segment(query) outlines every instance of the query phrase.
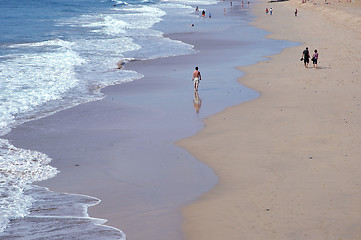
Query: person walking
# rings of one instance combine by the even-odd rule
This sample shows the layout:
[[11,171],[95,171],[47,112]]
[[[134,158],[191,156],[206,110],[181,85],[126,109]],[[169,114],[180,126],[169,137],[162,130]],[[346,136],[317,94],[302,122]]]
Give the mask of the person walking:
[[309,60],[310,56],[309,51],[307,46],[306,48],[303,52],[303,54],[301,60],[305,61],[304,62],[305,69],[306,68],[308,68]]
[[313,67],[315,69],[317,69],[317,63],[319,55],[317,50],[315,48],[314,53],[312,57]]
[[193,73],[192,77],[192,81],[194,81],[194,87],[195,91],[198,91],[199,83],[199,82],[201,79],[201,74],[199,70],[198,71],[198,67],[195,67],[195,71]]

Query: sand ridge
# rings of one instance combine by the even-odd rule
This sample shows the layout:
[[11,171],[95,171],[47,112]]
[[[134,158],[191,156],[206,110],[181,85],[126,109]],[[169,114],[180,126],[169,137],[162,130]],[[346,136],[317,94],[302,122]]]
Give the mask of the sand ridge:
[[[185,219],[183,226],[187,239],[253,239],[361,239],[361,190],[361,140],[359,123],[361,119],[360,74],[361,58],[360,25],[361,15],[360,2],[347,2],[329,1],[329,5],[321,1],[308,1],[302,4],[300,0],[275,3],[259,2],[254,10],[257,17],[252,24],[272,32],[268,37],[300,42],[299,46],[286,49],[281,53],[255,65],[242,68],[247,74],[239,80],[243,84],[259,91],[262,95],[255,100],[230,108],[223,112],[205,120],[206,127],[195,136],[178,142],[178,144],[212,167],[220,179],[217,186],[194,203],[184,208]],[[320,52],[319,69],[305,68],[299,60],[306,45],[312,51],[316,48]],[[265,14],[265,7],[273,9],[273,15]],[[298,8],[298,17],[294,16],[294,8]]]

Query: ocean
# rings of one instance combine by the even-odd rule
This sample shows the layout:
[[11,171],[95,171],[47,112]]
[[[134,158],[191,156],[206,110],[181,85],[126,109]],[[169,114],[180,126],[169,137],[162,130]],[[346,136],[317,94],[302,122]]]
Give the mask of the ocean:
[[[56,193],[33,183],[57,176],[58,170],[51,166],[51,160],[45,153],[18,148],[2,137],[23,123],[48,116],[62,110],[84,103],[105,98],[99,90],[107,86],[135,81],[143,77],[141,73],[117,67],[129,62],[189,54],[196,52],[193,46],[164,36],[162,29],[166,29],[166,33],[176,33],[193,22],[199,21],[199,15],[193,13],[196,5],[206,6],[216,4],[216,0],[132,0],[126,1],[104,0],[0,0],[0,224],[0,239],[126,239],[125,233],[118,229],[103,225],[107,220],[91,218],[86,211],[88,207],[98,204],[100,200],[93,197],[74,194]],[[282,44],[267,52],[267,56],[276,53],[282,49]],[[262,59],[262,52],[252,59],[253,64]]]

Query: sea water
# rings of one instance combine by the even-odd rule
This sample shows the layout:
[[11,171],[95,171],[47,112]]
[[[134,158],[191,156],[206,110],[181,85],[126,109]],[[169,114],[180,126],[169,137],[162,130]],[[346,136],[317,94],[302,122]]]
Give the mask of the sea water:
[[[103,87],[115,84],[119,84],[140,79],[142,75],[134,71],[118,69],[119,65],[132,61],[194,53],[193,46],[164,37],[162,32],[152,27],[170,13],[177,16],[188,16],[194,9],[189,1],[132,0],[126,1],[98,0],[0,0],[0,239],[125,239],[125,234],[120,230],[103,225],[105,220],[90,218],[87,213],[87,207],[98,204],[100,200],[87,196],[51,192],[32,183],[54,177],[58,171],[50,165],[51,159],[43,153],[17,148],[1,137],[22,123],[49,115],[85,102],[97,100],[103,97],[99,90]],[[215,4],[214,0],[200,0],[201,4]]]

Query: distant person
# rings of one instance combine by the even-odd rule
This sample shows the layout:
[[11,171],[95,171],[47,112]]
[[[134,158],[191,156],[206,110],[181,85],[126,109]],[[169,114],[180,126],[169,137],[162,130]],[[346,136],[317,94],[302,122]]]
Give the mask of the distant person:
[[232,6],[232,0],[230,3],[230,6]]
[[295,16],[297,16],[298,12],[298,10],[296,8],[294,14],[295,12]]
[[209,13],[209,18],[211,18],[211,13]]
[[313,67],[315,69],[317,69],[317,63],[319,55],[317,50],[315,48],[314,53],[312,57]]
[[195,67],[195,71],[193,73],[192,77],[192,81],[194,81],[194,87],[195,91],[198,91],[199,83],[199,82],[201,79],[201,74],[198,69],[198,67]]
[[267,7],[265,11],[266,13],[267,15],[269,11]]
[[205,17],[205,10],[203,10],[202,13],[202,17]]
[[195,109],[197,114],[198,114],[201,107],[202,101],[199,96],[198,91],[195,91],[195,96],[193,102],[194,109]]
[[200,11],[199,10],[198,6],[196,6],[196,12]]
[[270,7],[270,15],[272,15],[273,11],[272,7],[271,9]]
[[306,68],[308,68],[309,60],[310,56],[309,51],[307,46],[306,48],[303,52],[301,60],[305,61],[304,62],[305,69]]
[[124,61],[119,61],[117,64],[118,68],[117,66],[117,69],[122,69],[124,67],[125,63]]

